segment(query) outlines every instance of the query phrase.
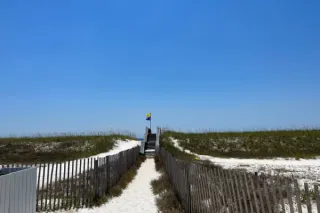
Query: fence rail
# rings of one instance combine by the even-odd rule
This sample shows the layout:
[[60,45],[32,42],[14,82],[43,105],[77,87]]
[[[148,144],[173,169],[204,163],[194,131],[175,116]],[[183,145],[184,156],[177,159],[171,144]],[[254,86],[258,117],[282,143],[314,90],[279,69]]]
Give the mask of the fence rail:
[[163,163],[175,192],[179,198],[183,207],[187,213],[209,213],[213,212],[220,213],[294,213],[320,213],[320,198],[318,185],[314,185],[311,189],[306,182],[301,190],[296,179],[286,177],[266,175],[259,175],[237,170],[227,170],[215,165],[202,162],[197,163],[193,162],[191,163],[174,158],[168,151],[161,147],[157,155],[162,163]]
[[131,149],[123,151],[117,154],[108,156],[101,158],[89,158],[56,163],[44,163],[29,165],[6,165],[1,167],[12,167],[16,166],[25,167],[32,166],[37,167],[37,191],[36,195],[37,211],[54,211],[63,209],[67,210],[73,208],[91,207],[100,196],[108,192],[109,189],[117,183],[123,174],[135,164],[139,153],[139,146]]

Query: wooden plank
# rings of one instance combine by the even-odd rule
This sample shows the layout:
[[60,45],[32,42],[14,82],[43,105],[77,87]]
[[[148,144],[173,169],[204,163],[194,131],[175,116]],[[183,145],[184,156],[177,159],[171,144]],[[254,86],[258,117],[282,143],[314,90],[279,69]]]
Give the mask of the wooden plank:
[[[239,208],[241,213],[247,213],[247,207],[246,202],[245,195],[240,193],[242,191],[243,193],[243,188],[240,181],[239,177],[239,173],[237,172],[231,172],[233,173],[233,177],[235,184],[235,188],[236,194],[238,198],[238,202]],[[242,198],[245,201],[242,203]],[[242,204],[243,204],[245,205],[243,206]]]
[[88,172],[89,158],[86,159],[88,160],[84,160],[84,165],[85,171],[84,174],[85,172],[84,176],[85,180],[84,186],[83,199],[83,206],[87,207],[88,195]]
[[93,165],[94,159],[92,158],[90,158],[90,174],[89,172],[90,177],[89,177],[90,179],[90,183],[89,181],[90,185],[89,187],[90,192],[89,201],[89,206],[91,206],[94,196],[94,190],[93,192],[94,186],[93,188],[94,184],[94,166],[93,168],[94,163]]
[[37,188],[36,199],[36,210],[37,212],[41,210],[39,209],[38,204],[39,200],[40,188],[40,181],[41,167],[41,163],[35,166],[39,167],[37,168],[38,172]]
[[[207,200],[209,199],[208,192],[208,184],[207,186],[208,181],[206,177],[207,176],[207,172],[205,167],[199,165],[200,173],[200,191],[202,199],[202,202],[204,202],[203,207],[206,211],[207,213],[208,209]],[[182,176],[182,174],[181,174],[178,176],[179,178],[180,179],[178,183],[183,183]],[[186,196],[182,194],[180,196],[184,198]],[[183,189],[183,185],[181,185],[181,192]],[[180,164],[181,166],[181,163]]]
[[46,190],[44,190],[46,193],[45,199],[45,203],[44,210],[47,210],[48,198],[49,190],[50,170],[50,163],[47,163],[47,175],[46,180],[47,178],[46,188],[45,186]]
[[82,159],[80,159],[79,162],[79,179],[78,177],[79,183],[77,187],[78,191],[78,194],[76,202],[77,202],[76,207],[79,208],[80,208],[81,202],[81,192],[83,188],[82,175]]
[[52,190],[53,192],[52,187],[53,177],[54,173],[53,173],[55,165],[54,161],[51,166],[50,182],[49,191],[50,191],[49,196],[49,210],[53,210],[52,207],[52,201],[51,203],[52,199]]
[[208,189],[208,194],[210,201],[212,205],[212,207],[211,211],[218,212],[219,207],[218,205],[218,201],[217,196],[216,198],[217,193],[214,188],[217,183],[217,181],[215,181],[216,176],[215,176],[213,172],[214,168],[208,168],[208,172],[206,177],[208,178],[208,182],[207,183],[209,184]]
[[269,213],[273,213],[271,208],[270,197],[270,193],[268,188],[267,185],[266,181],[263,181],[263,189],[266,200],[266,203],[268,210]]
[[218,212],[220,207],[219,204],[219,198],[217,198],[217,195],[218,193],[215,187],[217,186],[215,185],[219,183],[218,182],[216,179],[217,178],[214,174],[214,168],[210,168],[209,170],[208,168],[208,180],[209,178],[208,184],[210,184],[208,188],[209,190],[209,197],[211,201],[213,207],[212,210],[214,212]]
[[[192,173],[190,173],[189,180],[191,195],[192,211],[190,212],[197,212],[198,210],[198,195],[195,190],[196,190],[197,184],[197,178],[194,177],[197,175],[197,171],[193,164],[191,168],[192,169]],[[170,165],[170,162],[168,161],[167,164],[168,169]],[[165,159],[168,160],[170,159]],[[167,155],[166,157],[168,157]]]
[[250,211],[248,212],[253,213],[254,213],[253,207],[254,205],[254,200],[253,202],[252,197],[250,192],[251,190],[249,188],[249,181],[247,175],[248,174],[244,172],[242,176],[242,180],[244,184],[246,193],[247,194],[247,198],[249,202]]
[[[61,190],[58,192],[58,196],[59,194],[60,194],[60,191],[62,191],[62,196],[61,196],[63,199],[63,185],[61,184],[62,176],[62,161],[60,161],[59,164],[59,180],[57,180],[58,185],[59,183],[59,188],[57,189]],[[61,205],[60,207],[60,200],[61,200],[60,196],[59,196],[58,197],[58,200],[57,209],[60,209]]]
[[317,209],[318,213],[320,213],[320,197],[319,193],[318,184],[315,184],[314,187],[314,189],[316,200]]
[[86,207],[89,207],[89,203],[91,200],[89,193],[91,192],[90,188],[92,187],[89,184],[89,180],[90,176],[89,178],[90,173],[88,172],[92,172],[89,170],[91,170],[91,166],[92,158],[88,158],[87,161],[87,173],[86,177],[87,183],[86,198]]
[[276,188],[278,189],[280,200],[281,208],[282,212],[285,212],[286,211],[285,208],[284,200],[283,195],[281,184],[280,174],[279,176],[278,174],[276,184]]
[[185,172],[186,182],[185,181],[186,185],[187,194],[186,196],[187,204],[186,213],[192,213],[192,207],[191,194],[190,179],[189,172],[189,168],[190,164],[186,164],[184,168]]
[[94,162],[94,194],[95,198],[98,198],[100,196],[99,191],[99,177],[98,164],[98,160],[95,159]]
[[109,190],[108,189],[108,181],[109,183],[108,176],[108,165],[109,167],[108,160],[108,156],[106,156],[105,159],[104,171],[105,177],[104,176],[105,188],[105,192],[106,194]]
[[63,193],[62,199],[62,203],[61,210],[62,208],[66,209],[66,201],[67,203],[65,196],[66,198],[65,194],[66,188],[66,168],[67,162],[63,162],[63,168],[64,166],[63,175],[63,181],[62,179],[63,183],[62,181],[63,185],[62,183],[63,191],[62,189]]
[[265,204],[262,194],[262,190],[263,186],[261,186],[260,182],[260,178],[257,174],[255,177],[256,187],[258,193],[260,204],[260,210],[262,213],[266,213],[265,208]]
[[218,175],[219,181],[221,188],[220,196],[222,197],[222,205],[224,210],[227,206],[227,202],[225,198],[226,193],[225,192],[225,185],[222,179],[223,177],[222,178],[222,173],[221,169],[217,169],[217,173]]
[[232,174],[232,172],[233,171],[229,170],[227,172],[228,177],[230,180],[230,190],[232,191],[230,191],[233,204],[235,211],[235,212],[239,212],[240,210],[237,198],[235,191],[234,178]]
[[235,212],[234,209],[232,200],[232,196],[230,186],[230,181],[228,177],[227,172],[226,170],[222,170],[223,178],[225,183],[226,191],[226,197],[230,213],[231,212]]
[[261,213],[260,208],[258,201],[257,194],[256,195],[257,191],[256,186],[255,187],[254,181],[252,176],[250,176],[248,177],[251,185],[253,195],[254,199],[255,206],[256,208],[254,212],[259,213],[260,211]]
[[270,180],[272,194],[273,202],[273,209],[275,213],[279,213],[278,202],[277,196],[276,193],[276,186],[275,188],[276,183],[274,177],[272,176],[270,176],[271,182]]
[[[74,199],[73,195],[74,197],[74,189],[73,191],[74,183],[74,179],[75,181],[74,175],[75,177],[74,172],[74,160],[72,160],[71,163],[71,174],[70,189],[70,197],[69,208],[70,210],[74,203],[73,201],[74,201],[73,197]],[[70,167],[69,170],[70,172]]]
[[[236,173],[238,185],[238,189],[241,194],[242,192],[242,195],[244,207],[243,211],[246,213],[249,213],[248,202],[248,195],[247,197],[246,192],[245,183],[243,181],[242,177],[243,172],[238,172],[240,173]],[[241,203],[241,198],[240,201]]]
[[70,171],[69,173],[70,169],[70,161],[69,159],[67,163],[68,165],[67,179],[66,182],[66,201],[65,210],[69,209],[68,208],[69,202],[69,191],[70,185],[69,187],[70,179]]
[[306,201],[307,209],[308,213],[312,213],[312,209],[310,197],[310,193],[309,188],[307,183],[304,183],[305,194],[306,196]]
[[300,196],[300,189],[298,183],[296,179],[294,179],[294,192],[296,200],[297,207],[298,209],[298,213],[302,213],[302,210]]
[[100,176],[99,174],[100,180],[100,188],[99,186],[101,193],[100,191],[101,195],[101,196],[105,194],[106,190],[106,181],[105,176],[106,178],[105,165],[105,157],[104,157],[102,158],[101,159],[102,163],[100,167],[99,166]]
[[54,186],[55,184],[54,191],[53,206],[53,211],[56,211],[56,202],[57,194],[57,190],[58,180],[59,182],[58,177],[58,168],[59,164],[57,163],[56,163],[55,172],[55,182]]
[[83,175],[82,173],[83,181],[82,192],[80,193],[82,193],[81,197],[82,197],[81,207],[84,207],[86,202],[85,203],[85,199],[86,185],[87,187],[86,182],[86,161],[84,158],[83,163]]
[[226,177],[228,181],[229,191],[230,198],[232,206],[233,212],[239,212],[239,208],[238,207],[236,195],[234,189],[234,187],[233,178],[231,174],[231,170],[226,170]]
[[104,157],[103,160],[103,164],[102,169],[103,173],[102,177],[103,187],[103,194],[106,194],[107,190],[107,175],[106,160],[107,162],[106,157]]
[[110,162],[110,157],[108,156],[106,156],[106,166],[107,172],[106,170],[107,176],[107,189],[108,193],[111,187],[111,174],[110,169],[111,171],[110,165],[111,167]]
[[77,207],[77,203],[78,191],[79,186],[80,188],[80,184],[79,180],[80,176],[78,175],[79,171],[78,173],[79,165],[78,165],[79,160],[77,158],[75,161],[75,166],[74,164],[75,168],[74,180],[73,197],[74,195],[73,201],[74,199],[73,204],[74,202],[73,207],[75,208]]
[[293,203],[292,196],[292,190],[290,185],[289,184],[287,179],[285,179],[285,182],[287,194],[289,204],[290,212],[290,213],[294,213]]
[[44,187],[45,173],[45,163],[43,163],[43,170],[42,179],[42,183],[41,190],[42,188],[41,193],[41,203],[40,210],[43,211],[43,202],[44,194],[43,196],[44,190],[43,191]]

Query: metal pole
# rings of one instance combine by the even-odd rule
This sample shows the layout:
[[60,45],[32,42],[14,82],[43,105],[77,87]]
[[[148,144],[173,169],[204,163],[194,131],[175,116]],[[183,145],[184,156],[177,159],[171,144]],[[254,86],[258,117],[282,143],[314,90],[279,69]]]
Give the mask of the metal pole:
[[151,127],[152,118],[152,115],[150,111],[150,132],[152,132],[151,129],[152,125]]

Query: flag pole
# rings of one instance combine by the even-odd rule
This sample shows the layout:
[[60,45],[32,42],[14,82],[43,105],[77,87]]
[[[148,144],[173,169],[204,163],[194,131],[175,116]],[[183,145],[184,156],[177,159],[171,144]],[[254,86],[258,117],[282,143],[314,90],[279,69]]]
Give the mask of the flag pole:
[[151,130],[151,123],[152,117],[150,112],[150,114],[150,132]]

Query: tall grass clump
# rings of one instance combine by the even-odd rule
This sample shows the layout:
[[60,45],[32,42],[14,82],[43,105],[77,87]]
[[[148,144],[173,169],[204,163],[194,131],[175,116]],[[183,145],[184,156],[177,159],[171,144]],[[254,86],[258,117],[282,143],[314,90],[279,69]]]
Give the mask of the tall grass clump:
[[219,157],[257,158],[287,157],[302,158],[313,158],[320,154],[320,129],[303,129],[301,130],[288,130],[260,131],[227,132],[179,132],[167,130],[162,133],[162,141],[166,142],[164,146],[170,147],[169,143],[172,143],[172,139],[177,139],[181,147],[192,152],[203,155],[207,155]]
[[97,133],[87,133],[73,134],[69,133],[59,134],[39,134],[31,136],[9,137],[4,137],[0,138],[0,163],[19,163],[17,162],[25,163],[52,162],[76,159],[84,157],[87,157],[108,151],[113,148],[116,140],[136,139],[135,134],[129,133],[99,132]]

